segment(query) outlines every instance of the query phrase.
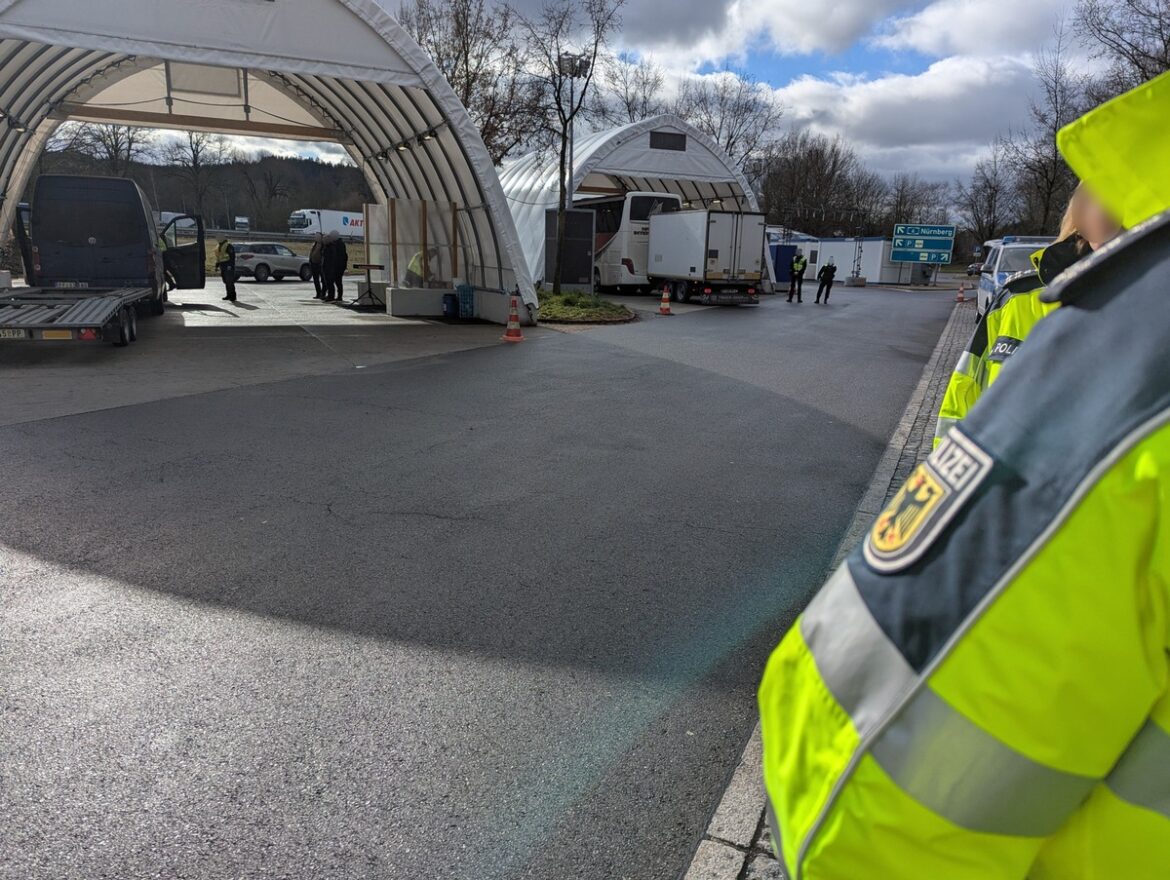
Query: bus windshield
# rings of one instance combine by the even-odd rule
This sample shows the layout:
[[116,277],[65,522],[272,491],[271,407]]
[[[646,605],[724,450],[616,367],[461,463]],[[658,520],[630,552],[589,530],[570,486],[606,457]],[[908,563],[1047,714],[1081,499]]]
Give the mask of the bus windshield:
[[650,217],[655,214],[677,212],[681,210],[680,203],[676,198],[667,196],[660,198],[648,196],[635,196],[630,199],[630,220],[638,222],[648,222]]

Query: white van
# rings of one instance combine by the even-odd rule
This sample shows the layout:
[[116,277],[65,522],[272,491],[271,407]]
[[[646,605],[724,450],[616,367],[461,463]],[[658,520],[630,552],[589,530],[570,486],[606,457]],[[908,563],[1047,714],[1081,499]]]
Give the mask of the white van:
[[650,219],[654,214],[676,212],[682,210],[682,198],[676,195],[650,192],[632,192],[621,196],[582,200],[574,203],[574,208],[595,211],[594,289],[599,292],[605,288],[643,288],[649,285],[648,274]]

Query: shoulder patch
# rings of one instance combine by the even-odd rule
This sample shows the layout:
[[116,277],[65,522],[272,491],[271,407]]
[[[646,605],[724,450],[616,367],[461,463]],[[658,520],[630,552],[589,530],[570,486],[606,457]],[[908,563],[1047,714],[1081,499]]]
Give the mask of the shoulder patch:
[[1023,342],[1016,338],[1008,336],[1000,336],[995,341],[988,351],[987,358],[989,361],[1002,363],[1012,356]]
[[875,522],[864,543],[863,554],[870,567],[881,573],[892,573],[905,569],[919,560],[992,469],[992,458],[957,428],[952,428],[926,461],[919,465]]

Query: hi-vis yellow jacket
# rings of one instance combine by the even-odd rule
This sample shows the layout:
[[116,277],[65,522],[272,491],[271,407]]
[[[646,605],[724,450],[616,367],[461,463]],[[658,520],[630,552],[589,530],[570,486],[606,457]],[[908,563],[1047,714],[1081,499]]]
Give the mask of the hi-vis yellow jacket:
[[1059,143],[1071,166],[1130,231],[1081,262],[1044,294],[1063,307],[1043,320],[996,384],[907,481],[867,536],[809,605],[770,659],[760,691],[765,776],[779,853],[794,880],[1161,880],[1170,874],[1170,210],[1170,78],[1169,73],[1098,109],[1062,132]]
[[1001,369],[1019,349],[1039,321],[1057,308],[1059,304],[1042,301],[1041,293],[1056,277],[1092,251],[1080,236],[1073,236],[1032,254],[1033,271],[1018,273],[1009,279],[977,324],[971,339],[956,365],[944,394],[937,419],[934,443],[936,448],[949,429],[963,419],[997,378]]

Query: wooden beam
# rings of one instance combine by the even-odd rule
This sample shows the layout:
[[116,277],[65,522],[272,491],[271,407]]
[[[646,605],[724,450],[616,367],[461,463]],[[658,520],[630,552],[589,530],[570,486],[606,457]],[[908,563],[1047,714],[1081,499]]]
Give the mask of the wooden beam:
[[606,195],[623,195],[628,191],[621,188],[590,186],[581,185],[577,189],[577,193],[592,193]]
[[50,115],[55,119],[121,124],[144,127],[204,131],[234,134],[247,134],[312,141],[349,142],[341,130],[309,126],[162,113],[70,103],[64,103]]

